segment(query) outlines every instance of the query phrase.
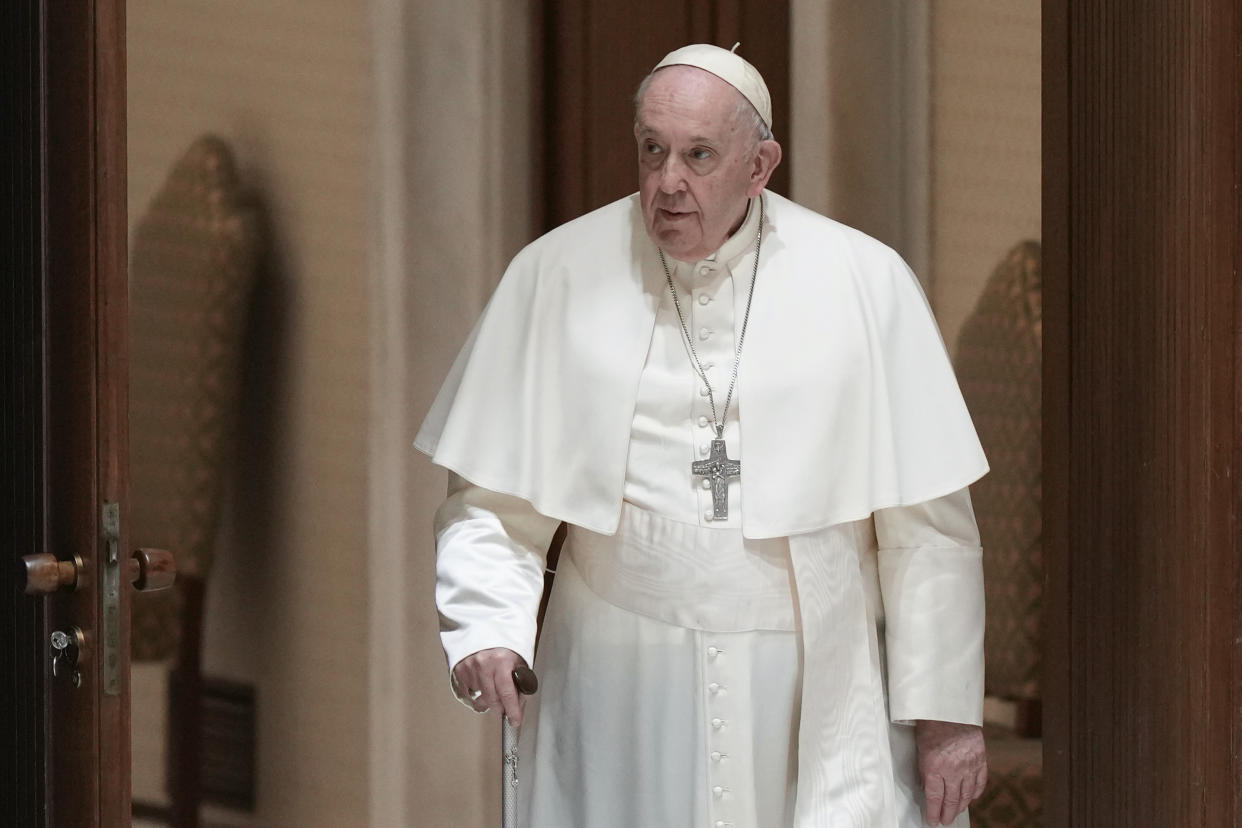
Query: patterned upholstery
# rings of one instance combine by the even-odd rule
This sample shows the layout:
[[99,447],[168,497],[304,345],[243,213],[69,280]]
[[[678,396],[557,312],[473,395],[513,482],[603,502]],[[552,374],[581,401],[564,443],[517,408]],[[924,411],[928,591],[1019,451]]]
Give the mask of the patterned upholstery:
[[983,543],[987,607],[986,653],[987,657],[986,687],[990,695],[1019,700],[1039,698],[1042,597],[1041,507],[1041,386],[1040,247],[1029,240],[1015,247],[991,276],[973,312],[961,330],[955,367],[964,395],[991,466],[991,472],[971,488]]
[[[219,516],[224,466],[229,461],[239,383],[239,355],[248,300],[256,271],[259,242],[258,214],[241,199],[232,157],[222,140],[208,135],[196,141],[174,167],[134,234],[130,277],[130,425],[133,543],[172,550],[180,577],[205,578],[209,572]],[[181,589],[134,596],[132,650],[134,660],[163,659],[176,652],[180,635]]]
[[1009,733],[988,729],[986,736],[988,746],[989,781],[983,797],[971,806],[970,812],[972,828],[1042,828],[1042,752],[1040,740],[1018,738]]
[[[961,329],[955,366],[961,387],[991,466],[991,472],[970,489],[983,543],[987,611],[985,684],[988,695],[1019,703],[1026,712],[1038,710],[1041,650],[1042,585],[1041,512],[1041,319],[1040,246],[1029,240],[1012,249],[991,276],[973,312]],[[970,809],[974,828],[1019,828],[1042,825],[1042,741],[998,728],[988,728],[989,784],[984,794]]]

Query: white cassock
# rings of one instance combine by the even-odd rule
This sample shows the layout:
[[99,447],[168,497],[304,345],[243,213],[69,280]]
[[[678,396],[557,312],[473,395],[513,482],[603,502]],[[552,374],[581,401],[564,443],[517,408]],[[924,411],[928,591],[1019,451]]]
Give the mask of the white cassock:
[[[520,815],[529,828],[905,826],[922,825],[911,721],[929,719],[977,724],[981,721],[983,597],[979,541],[965,486],[986,469],[921,293],[895,255],[871,240],[767,192],[764,243],[736,396],[724,429],[730,456],[742,459],[742,477],[729,483],[729,519],[713,519],[711,494],[689,470],[710,448],[712,409],[692,366],[658,259],[653,262],[633,197],[595,212],[535,243],[516,259],[446,384],[416,444],[452,470],[450,496],[437,514],[438,603],[449,666],[479,649],[507,646],[531,662],[546,547],[561,519],[571,523],[535,666],[542,682],[521,732]],[[712,258],[696,263],[669,262],[697,349],[722,407],[750,286],[759,213],[754,201],[744,226]]]

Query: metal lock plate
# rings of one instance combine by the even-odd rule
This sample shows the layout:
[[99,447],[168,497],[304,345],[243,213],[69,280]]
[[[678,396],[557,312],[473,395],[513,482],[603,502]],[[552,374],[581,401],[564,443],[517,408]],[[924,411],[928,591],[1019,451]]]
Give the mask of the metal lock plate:
[[101,657],[103,688],[106,694],[115,696],[121,693],[120,606],[121,571],[119,550],[120,538],[120,524],[119,503],[107,503],[103,505],[102,515],[104,552],[100,565],[102,576],[102,638]]

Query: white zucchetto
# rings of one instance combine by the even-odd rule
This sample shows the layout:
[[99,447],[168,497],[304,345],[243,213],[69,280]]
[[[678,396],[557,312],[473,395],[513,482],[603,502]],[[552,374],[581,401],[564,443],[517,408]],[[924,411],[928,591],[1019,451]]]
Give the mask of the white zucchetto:
[[732,51],[708,44],[691,44],[672,51],[658,63],[652,72],[668,66],[679,65],[693,66],[715,75],[734,87],[753,105],[768,128],[772,128],[771,98],[768,89],[761,75],[754,66],[735,53],[739,44],[735,44]]

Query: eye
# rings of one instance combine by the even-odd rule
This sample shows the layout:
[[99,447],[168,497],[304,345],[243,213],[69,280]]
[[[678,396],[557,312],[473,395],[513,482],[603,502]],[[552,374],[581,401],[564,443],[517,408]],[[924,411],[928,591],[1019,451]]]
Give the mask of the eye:
[[661,151],[658,145],[651,141],[648,141],[643,143],[643,151],[648,154],[655,154]]
[[694,160],[699,161],[707,160],[712,154],[710,150],[700,147],[690,150],[689,156]]

